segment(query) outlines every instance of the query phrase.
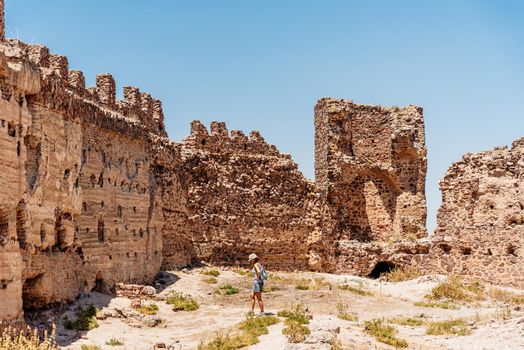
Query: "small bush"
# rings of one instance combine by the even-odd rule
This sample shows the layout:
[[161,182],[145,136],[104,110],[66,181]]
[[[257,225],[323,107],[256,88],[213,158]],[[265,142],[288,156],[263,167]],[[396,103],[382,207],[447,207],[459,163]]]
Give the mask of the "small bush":
[[279,291],[280,289],[279,287],[275,286],[271,286],[267,288],[265,288],[265,292],[270,292]]
[[92,345],[94,344],[90,345],[81,345],[81,350],[102,350],[100,346],[96,345]]
[[464,336],[471,334],[471,331],[468,326],[465,320],[461,319],[454,320],[450,320],[434,322],[429,322],[427,326],[426,333],[428,335],[444,335],[451,334],[455,335]]
[[310,288],[310,281],[307,279],[301,279],[296,283],[295,288],[298,290],[309,290]]
[[419,277],[421,275],[419,270],[413,267],[407,266],[403,267],[395,268],[389,272],[388,271],[385,275],[388,281],[397,282],[409,280]]
[[269,273],[268,276],[268,280],[277,281],[282,281],[286,280],[282,276]]
[[202,273],[200,274],[210,276],[217,277],[221,274],[220,273],[218,270],[214,269],[207,269],[200,272]]
[[462,278],[458,276],[451,275],[443,282],[439,284],[432,289],[430,294],[425,297],[436,300],[448,300],[469,302],[481,300],[485,298],[485,288],[479,281],[467,282]]
[[399,348],[407,348],[408,344],[406,340],[402,339],[396,337],[397,331],[393,326],[386,324],[381,320],[377,319],[365,322],[365,332],[369,334],[374,337],[377,341]]
[[349,306],[346,304],[339,303],[337,306],[338,313],[337,317],[343,320],[354,322],[358,321],[358,316],[354,313],[349,311]]
[[113,338],[111,339],[105,343],[106,345],[113,346],[121,346],[125,344],[121,341],[115,338]]
[[218,282],[218,280],[216,278],[212,277],[206,277],[208,278],[204,278],[203,281],[204,282],[208,284],[217,284]]
[[488,291],[488,296],[492,299],[496,301],[508,304],[516,305],[520,305],[524,304],[524,294],[518,294],[510,291],[502,290],[504,289],[493,288]]
[[459,307],[446,301],[444,302],[426,302],[423,301],[419,302],[415,302],[414,305],[420,307],[439,308],[452,310],[456,310],[460,308]]
[[156,315],[158,310],[159,310],[158,306],[154,303],[149,303],[151,304],[140,306],[137,310],[141,313],[145,315]]
[[238,294],[239,292],[239,290],[235,287],[229,284],[225,284],[215,289],[215,293],[217,294],[224,295],[231,295]]
[[286,326],[282,332],[287,338],[290,343],[299,343],[303,342],[310,333],[311,333],[308,327],[296,321],[290,321],[289,318],[286,322]]
[[309,324],[309,318],[304,308],[301,304],[300,304],[293,306],[288,309],[277,312],[277,316],[286,318],[286,322],[297,322],[301,324]]
[[172,291],[166,298],[166,303],[172,305],[173,305],[173,311],[193,311],[198,309],[199,305],[197,301],[190,296],[180,293]]
[[374,293],[370,291],[362,288],[348,285],[341,285],[340,284],[339,289],[346,291],[347,291],[358,294],[364,296],[372,296],[373,294]]
[[240,333],[232,335],[229,333],[226,334],[222,333],[217,333],[214,339],[210,342],[206,344],[201,343],[198,348],[200,350],[233,350],[249,346],[258,343],[258,337],[261,335],[268,334],[268,326],[275,324],[279,322],[278,318],[271,316],[265,316],[263,317],[248,317],[242,322],[238,326]]
[[0,332],[0,350],[60,350],[55,341],[56,335],[56,330],[55,327],[50,335],[46,331],[41,338],[38,331],[30,328],[16,329],[11,327],[7,327]]
[[67,316],[64,317],[63,322],[65,328],[70,330],[83,331],[88,331],[98,327],[98,323],[95,317],[98,310],[94,305],[90,304],[85,309],[79,305],[76,309],[76,313],[75,311],[76,318],[74,321],[69,319]]
[[261,335],[268,334],[268,330],[267,327],[271,325],[275,324],[279,322],[279,318],[272,316],[264,316],[262,317],[249,317],[238,325],[238,328],[243,331],[252,335],[257,336],[257,337]]

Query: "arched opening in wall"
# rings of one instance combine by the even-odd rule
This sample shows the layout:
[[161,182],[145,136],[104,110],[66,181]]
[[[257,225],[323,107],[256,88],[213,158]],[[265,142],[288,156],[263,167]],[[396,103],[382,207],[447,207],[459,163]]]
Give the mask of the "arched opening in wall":
[[0,208],[0,244],[2,244],[6,242],[8,237],[9,232],[8,227],[9,229],[9,223],[7,214],[4,210]]
[[374,279],[378,279],[379,278],[384,274],[391,272],[396,266],[395,264],[389,261],[379,261],[368,275],[367,277]]
[[9,122],[8,125],[8,135],[11,137],[16,137],[16,128],[14,123],[13,122]]
[[104,222],[102,218],[99,218],[98,221],[97,231],[98,233],[98,241],[100,242],[104,242],[105,240],[105,227]]
[[112,294],[113,291],[112,291],[110,287],[105,281],[102,276],[101,272],[98,272],[96,276],[95,283],[94,288],[93,286],[92,292],[96,292],[104,294]]
[[26,279],[23,285],[22,291],[23,309],[26,310],[30,310],[39,308],[43,307],[46,303],[46,297],[41,294],[44,290],[41,285],[43,280],[44,274],[38,274],[37,276],[30,278]]
[[19,242],[20,248],[24,248],[26,244],[27,236],[27,214],[25,201],[21,200],[18,204],[16,210],[16,227],[17,237]]

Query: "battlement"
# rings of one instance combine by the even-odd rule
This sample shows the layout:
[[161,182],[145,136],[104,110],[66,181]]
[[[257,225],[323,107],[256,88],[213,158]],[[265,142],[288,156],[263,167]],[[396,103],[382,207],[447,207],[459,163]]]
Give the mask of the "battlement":
[[80,99],[94,104],[116,115],[121,115],[126,119],[141,125],[151,132],[163,137],[167,137],[164,122],[164,116],[161,101],[152,97],[150,94],[142,92],[136,87],[124,86],[124,100],[116,100],[116,82],[112,75],[107,73],[97,75],[95,87],[86,87],[85,77],[82,71],[76,70],[69,70],[69,63],[67,57],[51,53],[46,46],[40,45],[26,44],[17,40],[11,40],[5,42],[11,52],[8,58],[14,61],[26,61],[33,65],[40,73],[42,81],[47,81],[52,91],[43,93],[48,98],[53,98],[52,95],[57,93],[61,88],[74,93]]
[[280,154],[276,147],[267,143],[260,133],[256,130],[250,132],[249,137],[239,130],[232,130],[229,132],[225,123],[214,121],[210,123],[210,132],[199,120],[195,120],[191,123],[190,134],[187,138],[183,140],[184,145],[214,153],[231,153],[258,154],[272,156],[282,156],[290,159],[290,155]]

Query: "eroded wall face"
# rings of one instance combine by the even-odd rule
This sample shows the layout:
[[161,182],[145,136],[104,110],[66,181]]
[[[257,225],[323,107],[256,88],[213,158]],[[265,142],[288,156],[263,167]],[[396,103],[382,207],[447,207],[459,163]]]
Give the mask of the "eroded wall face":
[[465,274],[501,283],[524,287],[524,138],[513,142],[512,148],[502,147],[490,151],[464,155],[462,160],[452,165],[440,183],[443,196],[443,201],[437,217],[438,225],[434,239],[438,243],[435,248],[435,258],[433,263],[438,271]]
[[423,117],[421,108],[410,106],[400,109],[358,105],[347,100],[323,99],[318,102],[315,111],[315,164],[317,183],[323,192],[328,204],[334,212],[333,218],[337,218],[335,235],[340,239],[364,241],[384,241],[410,236],[415,238],[426,236],[426,211],[425,194],[426,154]]
[[[254,132],[248,138],[238,131],[233,131],[230,136],[223,123],[212,123],[210,135],[202,124],[193,123],[191,136],[183,141],[181,166],[188,193],[187,202],[188,234],[192,239],[195,253],[198,259],[217,264],[232,265],[244,265],[249,254],[254,252],[260,255],[268,267],[286,269],[307,268],[310,263],[311,247],[313,243],[308,244],[320,214],[315,192],[312,187],[297,169],[297,165],[288,156],[280,154],[275,147],[266,144],[259,134]],[[166,246],[171,245],[169,236],[164,238]]]
[[136,89],[122,101],[116,101],[111,77],[107,75],[97,80],[97,89],[85,89],[82,73],[68,71],[66,57],[49,54],[45,47],[28,45],[12,40],[0,43],[0,112],[0,184],[3,189],[0,196],[0,301],[0,320],[16,320],[23,315],[23,309],[39,308],[50,304],[73,300],[80,293],[96,289],[107,293],[116,282],[149,283],[158,271],[162,260],[162,232],[164,225],[160,190],[155,176],[152,152],[153,140],[164,140],[163,116],[159,102]]

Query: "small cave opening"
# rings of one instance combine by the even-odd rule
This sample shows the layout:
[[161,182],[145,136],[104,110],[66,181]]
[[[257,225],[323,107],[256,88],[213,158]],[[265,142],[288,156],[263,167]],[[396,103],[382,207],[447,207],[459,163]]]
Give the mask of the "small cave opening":
[[112,293],[112,291],[110,287],[101,276],[100,272],[96,275],[95,284],[91,291],[109,295],[113,294]]
[[20,248],[24,248],[26,243],[27,235],[27,215],[25,202],[23,200],[18,203],[16,210],[16,227],[17,237],[19,242]]
[[100,219],[99,217],[97,230],[98,236],[98,241],[101,243],[105,241],[105,228],[104,221],[101,217]]
[[32,310],[43,307],[46,302],[46,298],[42,294],[42,286],[44,275],[41,273],[31,278],[27,278],[23,285],[22,292],[23,310]]
[[6,212],[4,210],[0,209],[0,242],[7,239],[9,231],[8,229],[9,225],[8,217]]
[[396,268],[395,264],[389,261],[379,261],[368,275],[367,277],[374,279],[376,279],[380,278],[383,274],[391,272],[392,270]]

